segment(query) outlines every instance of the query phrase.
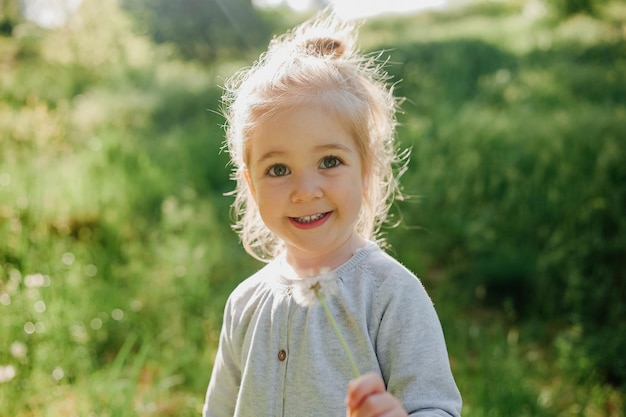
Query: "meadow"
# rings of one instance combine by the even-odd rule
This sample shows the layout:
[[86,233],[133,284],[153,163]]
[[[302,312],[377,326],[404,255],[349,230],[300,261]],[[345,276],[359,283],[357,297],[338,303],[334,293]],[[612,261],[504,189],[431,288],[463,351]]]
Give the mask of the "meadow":
[[[411,149],[410,167],[401,179],[407,199],[392,208],[397,226],[384,228],[391,252],[419,276],[433,298],[446,335],[453,370],[464,399],[464,417],[622,417],[626,410],[626,95],[626,4],[610,2],[599,15],[557,18],[538,1],[472,2],[467,6],[403,17],[371,19],[362,28],[362,48],[367,51],[385,50],[388,71],[403,101],[398,134],[400,146]],[[224,303],[232,288],[261,265],[246,255],[230,225],[231,183],[227,156],[222,150],[221,84],[237,69],[252,62],[259,50],[208,62],[181,58],[171,46],[156,43],[136,30],[129,16],[114,2],[86,2],[67,27],[47,31],[25,22],[0,35],[0,417],[130,416],[199,416],[215,353]]]

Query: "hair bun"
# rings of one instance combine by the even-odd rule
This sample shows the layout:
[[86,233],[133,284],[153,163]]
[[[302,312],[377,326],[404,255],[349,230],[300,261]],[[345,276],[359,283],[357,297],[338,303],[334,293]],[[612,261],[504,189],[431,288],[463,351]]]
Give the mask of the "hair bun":
[[338,58],[344,55],[346,49],[344,42],[338,39],[329,37],[322,37],[318,38],[307,39],[304,44],[304,49],[306,54],[309,55],[322,57],[331,56],[334,58]]

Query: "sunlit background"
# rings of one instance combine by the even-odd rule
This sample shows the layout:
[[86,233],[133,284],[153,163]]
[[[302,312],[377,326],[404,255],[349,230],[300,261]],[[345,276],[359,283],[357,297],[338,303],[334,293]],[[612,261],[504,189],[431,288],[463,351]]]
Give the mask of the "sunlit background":
[[464,417],[624,417],[626,366],[626,2],[619,0],[388,0],[384,1],[310,0],[4,0],[0,2],[0,417],[133,416],[199,416],[215,353],[225,299],[235,286],[261,266],[246,255],[230,226],[231,184],[227,156],[222,150],[224,119],[219,115],[221,87],[236,70],[253,62],[271,38],[328,6],[344,19],[362,19],[360,46],[364,52],[381,51],[397,95],[404,98],[398,118],[398,145],[412,150],[409,168],[401,180],[408,199],[393,205],[393,224],[383,229],[392,253],[423,280],[441,317],[454,373],[464,397]]
[[[325,7],[331,7],[337,15],[347,20],[360,19],[380,15],[415,13],[417,11],[446,6],[446,0],[389,0],[385,1],[375,0],[253,0],[252,4],[256,7],[263,9],[274,8],[285,6],[298,13],[304,13],[319,10]],[[24,17],[29,20],[45,28],[54,28],[63,26],[84,0],[23,0],[22,4]],[[456,0],[457,3],[464,0]]]
[[256,0],[252,2],[258,7],[276,7],[285,5],[297,12],[308,12],[322,8],[328,5],[332,7],[336,14],[345,19],[356,19],[370,17],[378,15],[400,14],[413,13],[417,11],[443,6],[446,2],[445,0],[391,0],[387,1],[373,0],[364,0],[360,1],[356,0]]

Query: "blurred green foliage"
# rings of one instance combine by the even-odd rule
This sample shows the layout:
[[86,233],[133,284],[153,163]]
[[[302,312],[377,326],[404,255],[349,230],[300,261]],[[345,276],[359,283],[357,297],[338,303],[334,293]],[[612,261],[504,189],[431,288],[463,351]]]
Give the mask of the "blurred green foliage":
[[269,40],[271,32],[270,19],[254,8],[250,0],[179,0],[174,2],[167,0],[123,0],[124,7],[131,12],[141,27],[158,43],[173,43],[184,57],[213,61],[218,57],[224,58],[240,55],[244,51],[265,46]]
[[11,35],[14,27],[21,21],[23,20],[20,11],[19,4],[18,0],[3,0],[0,4],[0,35]]
[[[223,134],[219,100],[224,79],[248,61],[223,56],[207,65],[200,46],[180,60],[147,29],[137,33],[136,13],[130,16],[114,2],[88,1],[63,29],[44,31],[20,20],[0,37],[0,371],[0,417],[88,415],[115,416],[198,416],[217,343],[223,305],[233,287],[260,266],[244,253],[230,227],[228,157],[221,151]],[[622,416],[624,411],[626,267],[626,43],[624,37],[626,10],[620,1],[605,4],[606,14],[557,20],[552,15],[530,12],[526,1],[473,2],[464,7],[401,18],[372,20],[364,24],[362,40],[366,50],[386,49],[397,94],[405,98],[398,136],[403,146],[412,148],[411,165],[402,182],[410,199],[393,207],[400,226],[386,230],[393,253],[421,277],[434,298],[446,332],[452,365],[465,400],[464,416]],[[236,29],[221,41],[244,53],[248,46],[236,39]],[[172,29],[183,16],[174,13],[165,27]],[[169,5],[156,1],[151,12]]]
[[606,4],[608,0],[549,0],[549,3],[560,16],[566,17],[581,13],[584,14],[594,15],[598,13],[602,5]]
[[[404,223],[422,226],[429,230],[418,238],[420,249],[429,254],[430,267],[444,269],[452,280],[454,290],[470,294],[470,299],[509,310],[521,319],[564,321],[563,325],[582,329],[577,338],[569,340],[588,360],[580,371],[597,373],[616,384],[626,383],[626,361],[621,352],[626,351],[626,230],[626,143],[623,136],[626,131],[626,44],[623,38],[608,38],[584,48],[572,42],[555,41],[546,49],[536,49],[524,54],[515,54],[496,44],[474,39],[448,40],[389,47],[393,61],[401,63],[390,68],[394,79],[404,79],[396,91],[409,99],[400,136],[414,139],[412,168],[404,183],[408,192],[419,196],[419,204],[404,211]],[[407,235],[398,240],[412,242]]]

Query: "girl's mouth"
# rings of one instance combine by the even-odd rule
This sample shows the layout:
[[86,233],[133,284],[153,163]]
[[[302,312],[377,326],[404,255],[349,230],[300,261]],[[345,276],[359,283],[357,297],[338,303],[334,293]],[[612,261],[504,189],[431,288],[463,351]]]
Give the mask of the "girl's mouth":
[[332,212],[327,212],[323,213],[319,213],[314,215],[305,216],[301,217],[290,217],[291,222],[297,227],[302,228],[310,228],[315,227],[322,224],[329,217]]

